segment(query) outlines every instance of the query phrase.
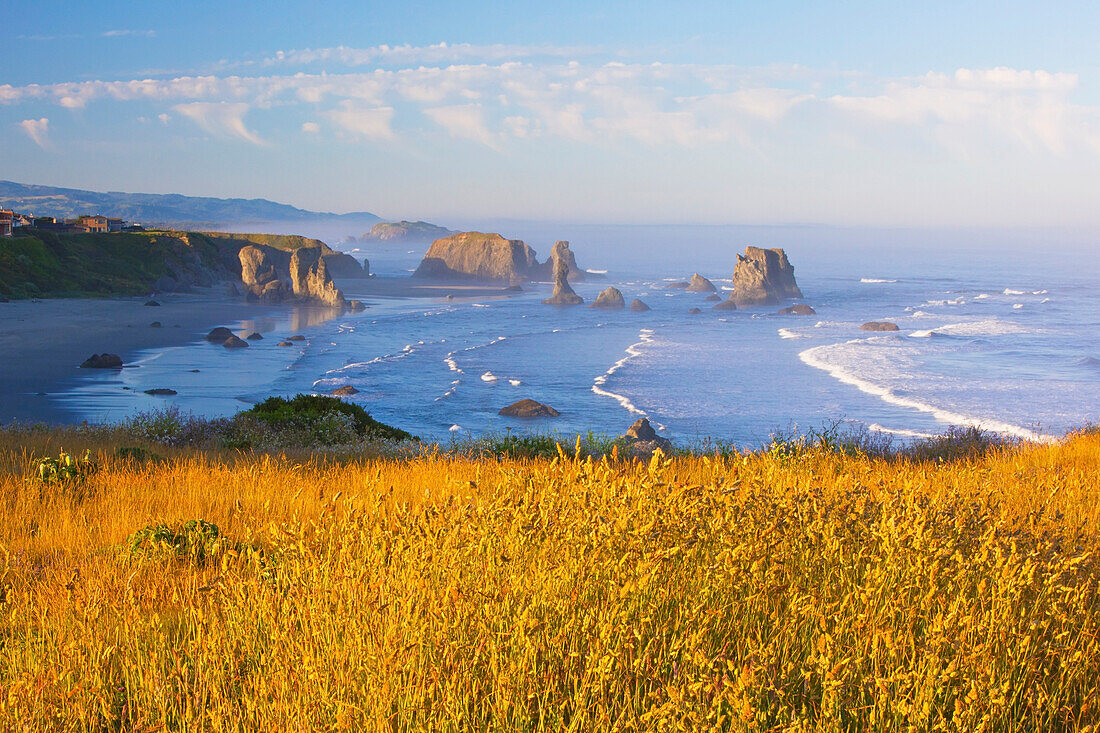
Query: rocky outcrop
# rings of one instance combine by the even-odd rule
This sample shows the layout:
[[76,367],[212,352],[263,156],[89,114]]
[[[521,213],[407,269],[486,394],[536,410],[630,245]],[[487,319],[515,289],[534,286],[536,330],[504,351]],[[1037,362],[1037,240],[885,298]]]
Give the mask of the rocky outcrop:
[[[573,282],[582,282],[586,280],[586,273],[577,265],[573,251],[568,248],[569,241],[559,241],[555,243],[555,248],[560,244],[564,246],[565,256],[568,269],[568,281]],[[528,274],[531,279],[546,281],[553,281],[554,277],[553,261],[553,249],[551,255],[545,263],[541,263]]]
[[370,277],[369,266],[369,261],[364,260],[362,264],[350,254],[336,252],[331,254],[324,254],[323,259],[330,275],[336,280],[347,279],[361,279]]
[[173,396],[179,393],[175,390],[170,388],[154,388],[152,389],[144,390],[144,393],[153,396]]
[[717,293],[713,293],[704,299],[709,302],[717,302],[721,300],[721,297]]
[[209,332],[204,338],[204,339],[213,343],[223,343],[228,338],[234,335],[232,331],[225,327],[216,327]]
[[731,295],[731,298],[720,302],[713,306],[713,309],[716,310],[726,311],[737,310],[737,304],[733,301]]
[[860,326],[860,330],[876,332],[894,332],[899,331],[899,327],[896,323],[890,322],[877,322],[874,321],[865,323]]
[[249,344],[244,340],[235,335],[230,335],[222,344],[223,347],[229,349],[235,349],[248,348]]
[[718,291],[712,282],[698,273],[694,273],[686,289],[690,292],[705,292],[709,293]]
[[666,453],[671,447],[671,442],[667,439],[659,436],[653,428],[647,418],[643,417],[634,422],[622,438],[630,445],[632,452],[636,455],[647,455],[659,448]]
[[516,402],[501,409],[498,414],[503,416],[527,418],[546,417],[557,417],[561,414],[556,410],[549,406],[528,398]]
[[816,315],[816,311],[811,306],[804,304],[798,304],[783,308],[778,311],[778,315]]
[[785,298],[799,298],[803,296],[795,281],[793,268],[782,249],[765,249],[749,246],[743,255],[739,254],[733,275],[734,289],[728,299],[738,307],[760,305],[777,305]]
[[246,340],[263,340],[263,335],[258,332],[253,332],[246,336]]
[[341,291],[334,284],[320,247],[305,247],[289,252],[264,245],[248,245],[241,248],[238,254],[241,266],[242,280],[250,300],[271,303],[311,303],[341,308],[346,305]]
[[461,279],[510,283],[527,279],[531,271],[539,265],[533,250],[521,240],[509,240],[496,233],[465,232],[438,239],[433,242],[413,276],[419,278],[442,280],[452,280]]
[[351,396],[359,393],[359,390],[353,386],[349,385],[344,385],[333,390],[330,394],[337,396]]
[[625,301],[621,291],[614,287],[608,287],[599,294],[594,302],[588,307],[613,310],[617,309],[621,309],[625,307]]
[[551,297],[543,301],[544,304],[557,305],[577,305],[583,303],[583,299],[574,292],[568,281],[569,268],[568,263],[571,257],[568,242],[560,241],[554,245],[551,257],[553,268],[554,291]]
[[651,309],[648,305],[639,299],[634,299],[630,305],[630,310],[636,312],[641,312],[650,311]]
[[689,310],[689,314],[700,314],[702,313],[701,309],[697,307],[694,307]]
[[689,288],[691,283],[687,281],[679,281],[677,282],[671,282],[664,287],[667,289],[680,289],[685,290]]
[[423,221],[403,221],[397,222],[379,222],[360,238],[364,241],[399,242],[430,242],[453,235],[454,231]]
[[93,368],[98,369],[123,368],[123,363],[119,355],[104,353],[102,354],[94,354],[80,364],[80,368]]

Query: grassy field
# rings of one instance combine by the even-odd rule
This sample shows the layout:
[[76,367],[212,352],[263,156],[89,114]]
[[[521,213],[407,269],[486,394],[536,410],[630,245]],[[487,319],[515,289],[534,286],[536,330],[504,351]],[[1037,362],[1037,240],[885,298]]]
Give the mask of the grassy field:
[[821,450],[630,461],[569,458],[525,460],[432,455],[409,459],[303,460],[215,450],[162,449],[163,459],[65,436],[71,455],[91,448],[92,467],[76,462],[70,478],[42,481],[34,470],[40,457],[59,454],[57,433],[0,434],[0,730],[721,730],[1090,731],[1100,723],[1100,541],[1100,434],[1081,434],[1054,445],[995,448],[983,456],[946,461],[868,458]]

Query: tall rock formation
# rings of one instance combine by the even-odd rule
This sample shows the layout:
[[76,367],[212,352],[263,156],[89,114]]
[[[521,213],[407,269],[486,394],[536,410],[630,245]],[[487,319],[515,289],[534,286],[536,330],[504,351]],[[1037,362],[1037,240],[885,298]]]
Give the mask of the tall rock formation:
[[521,240],[509,240],[496,233],[463,232],[434,241],[413,276],[420,278],[446,280],[462,279],[511,283],[528,279],[529,273],[539,265],[533,250]]
[[551,258],[553,268],[554,290],[551,298],[544,300],[543,304],[560,305],[577,305],[583,303],[583,299],[574,292],[568,281],[569,269],[569,263],[572,259],[572,254],[566,241],[558,241],[553,248]]
[[[568,249],[569,241],[557,241],[554,246],[564,245],[566,259],[568,268],[568,280],[572,282],[582,282],[586,280],[586,273],[577,265],[573,251]],[[554,278],[553,261],[553,255],[545,262],[537,266],[530,274],[531,278],[539,280],[548,280],[552,281]]]
[[778,305],[784,298],[799,298],[804,297],[795,280],[793,268],[782,249],[765,249],[749,246],[743,255],[739,254],[733,275],[734,290],[729,297],[728,302],[738,307],[757,305]]
[[248,299],[271,303],[285,303],[292,302],[311,303],[340,308],[345,307],[345,300],[340,290],[335,286],[329,273],[320,247],[304,247],[291,252],[264,245],[247,245],[239,250],[242,278]]

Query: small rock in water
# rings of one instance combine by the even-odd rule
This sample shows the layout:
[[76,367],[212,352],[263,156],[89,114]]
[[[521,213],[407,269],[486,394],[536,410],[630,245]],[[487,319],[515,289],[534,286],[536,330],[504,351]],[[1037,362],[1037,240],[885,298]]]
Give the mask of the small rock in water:
[[159,321],[154,321],[150,323],[150,327],[155,328],[161,328],[162,326],[161,322]]
[[703,312],[698,307],[694,307],[689,310],[689,314],[700,314]]
[[784,315],[816,315],[816,311],[811,306],[804,304],[797,304],[792,306],[786,307],[779,310],[777,314]]
[[520,417],[556,417],[560,415],[558,411],[549,406],[528,398],[516,402],[501,409],[498,414],[503,416]]
[[877,322],[873,321],[865,323],[860,326],[860,330],[866,331],[883,332],[890,332],[899,331],[899,328],[897,324],[892,322]]
[[170,396],[179,394],[175,390],[168,388],[156,388],[152,389],[144,390],[145,394],[157,396]]
[[262,340],[263,336],[257,332],[252,332],[245,338],[248,340]]
[[359,390],[350,385],[344,385],[333,390],[331,394],[338,396],[348,396],[358,394]]
[[649,311],[652,309],[645,303],[639,299],[634,299],[630,305],[630,310],[636,312],[642,312]]
[[297,334],[287,338],[288,341],[294,342],[298,342],[305,341],[305,337],[299,334]]
[[124,365],[119,355],[104,353],[102,354],[94,354],[83,362],[79,368],[95,368],[99,369],[120,368]]
[[161,304],[155,300],[150,300],[144,303],[145,306],[154,307],[159,307]]
[[277,343],[277,346],[282,347],[289,347],[294,345],[289,341],[282,341]]
[[205,336],[205,340],[215,343],[223,344],[229,337],[234,336],[233,332],[229,329],[225,327],[216,327]]
[[716,302],[721,300],[721,297],[716,293],[712,293],[705,298],[706,301],[711,302]]
[[248,348],[248,343],[235,335],[232,335],[222,343],[223,347],[231,349]]

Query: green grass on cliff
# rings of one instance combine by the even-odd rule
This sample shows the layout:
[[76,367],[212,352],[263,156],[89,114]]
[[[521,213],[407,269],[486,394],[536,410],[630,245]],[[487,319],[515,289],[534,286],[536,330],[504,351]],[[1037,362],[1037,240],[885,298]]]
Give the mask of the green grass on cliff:
[[57,234],[50,232],[37,232],[30,235],[12,237],[0,243],[0,295],[9,298],[134,295],[147,293],[159,277],[172,274],[168,263],[199,263],[201,267],[218,268],[220,261],[219,248],[205,237],[166,232],[91,234]]
[[309,247],[321,247],[324,254],[335,252],[322,241],[298,235],[288,235],[253,233],[202,232],[203,235],[214,239],[229,240],[236,242],[244,242],[269,246],[288,251],[294,251],[298,249]]

